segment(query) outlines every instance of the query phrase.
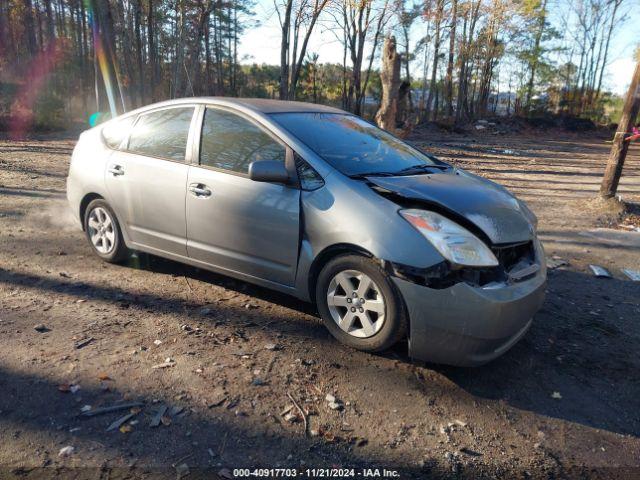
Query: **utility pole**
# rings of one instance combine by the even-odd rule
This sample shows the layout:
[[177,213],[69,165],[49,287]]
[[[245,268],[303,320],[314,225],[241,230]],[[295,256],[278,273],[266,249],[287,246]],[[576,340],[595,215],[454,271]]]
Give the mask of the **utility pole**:
[[636,65],[632,80],[626,98],[621,119],[613,141],[613,145],[611,150],[600,189],[600,196],[604,198],[611,198],[615,196],[621,176],[625,160],[630,143],[625,138],[630,131],[640,110],[640,59]]

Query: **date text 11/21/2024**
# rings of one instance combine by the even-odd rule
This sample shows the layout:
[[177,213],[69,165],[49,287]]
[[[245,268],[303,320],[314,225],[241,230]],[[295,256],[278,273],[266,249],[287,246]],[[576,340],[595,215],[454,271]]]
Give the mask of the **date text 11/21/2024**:
[[397,470],[393,470],[384,468],[364,468],[360,469],[348,468],[309,468],[298,470],[294,468],[261,468],[257,469],[233,469],[233,478],[269,477],[292,478],[298,477],[305,478],[399,478],[400,474]]

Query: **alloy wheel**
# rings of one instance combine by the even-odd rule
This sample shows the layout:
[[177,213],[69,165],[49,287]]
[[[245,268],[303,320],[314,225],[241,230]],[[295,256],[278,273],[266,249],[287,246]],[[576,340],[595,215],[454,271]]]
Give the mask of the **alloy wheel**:
[[343,331],[355,337],[362,338],[368,338],[378,333],[384,324],[385,316],[385,305],[384,298],[379,287],[368,275],[356,270],[344,270],[334,276],[329,284],[327,295],[327,304],[332,318]]
[[107,210],[101,207],[96,207],[90,212],[88,222],[89,236],[94,247],[100,254],[109,254],[115,246],[115,241],[116,235],[113,220]]

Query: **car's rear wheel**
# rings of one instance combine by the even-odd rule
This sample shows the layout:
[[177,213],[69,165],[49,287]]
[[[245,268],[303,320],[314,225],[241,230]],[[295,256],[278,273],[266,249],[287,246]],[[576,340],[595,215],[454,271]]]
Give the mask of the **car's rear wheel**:
[[372,259],[357,255],[344,255],[336,258],[327,263],[319,274],[316,286],[316,302],[324,323],[333,336],[343,343],[357,349],[374,352],[384,350],[390,347],[407,334],[407,318],[402,298],[386,272]]
[[84,221],[85,233],[94,253],[104,260],[111,263],[117,263],[123,261],[128,256],[128,250],[124,242],[118,221],[114,213],[107,203],[102,199],[94,199],[87,207],[85,211]]

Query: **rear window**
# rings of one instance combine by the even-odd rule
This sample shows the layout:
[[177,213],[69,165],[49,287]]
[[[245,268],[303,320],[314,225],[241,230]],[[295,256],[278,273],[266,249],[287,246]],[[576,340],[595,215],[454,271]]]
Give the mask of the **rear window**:
[[160,110],[140,115],[129,138],[128,149],[131,152],[153,157],[177,161],[184,161],[189,130],[195,107],[180,107]]

